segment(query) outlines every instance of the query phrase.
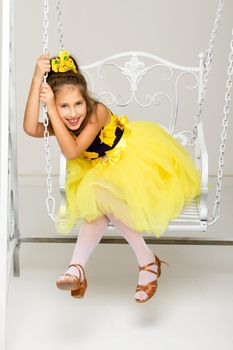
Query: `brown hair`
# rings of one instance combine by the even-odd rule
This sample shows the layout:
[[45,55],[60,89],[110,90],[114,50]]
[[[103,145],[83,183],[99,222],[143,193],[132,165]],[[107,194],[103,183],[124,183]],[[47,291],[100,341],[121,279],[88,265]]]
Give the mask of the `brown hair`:
[[86,79],[81,72],[79,67],[75,59],[71,55],[70,57],[74,62],[77,70],[77,74],[72,70],[65,72],[55,72],[52,70],[48,73],[47,82],[53,90],[54,94],[64,85],[72,85],[80,87],[80,92],[83,98],[85,99],[87,108],[87,114],[84,120],[79,129],[72,131],[66,126],[68,130],[76,136],[82,131],[87,124],[93,110],[94,104],[99,102],[98,100],[92,97],[90,92],[88,91]]

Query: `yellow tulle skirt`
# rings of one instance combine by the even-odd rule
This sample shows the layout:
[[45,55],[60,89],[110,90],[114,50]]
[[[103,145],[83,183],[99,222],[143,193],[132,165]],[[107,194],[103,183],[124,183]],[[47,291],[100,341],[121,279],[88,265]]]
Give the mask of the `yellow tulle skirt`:
[[63,234],[69,234],[75,224],[80,225],[85,221],[90,222],[103,215],[112,214],[127,225],[140,233],[154,234],[158,238],[165,232],[170,220],[176,218],[182,211],[185,203],[199,195],[201,190],[201,176],[189,151],[156,122],[144,121],[133,121],[128,123],[125,129],[125,136],[121,141],[120,147],[109,154],[109,159],[92,161],[81,156],[74,160],[67,160],[66,194],[67,200],[66,213],[57,213],[58,219],[56,223],[57,232]]

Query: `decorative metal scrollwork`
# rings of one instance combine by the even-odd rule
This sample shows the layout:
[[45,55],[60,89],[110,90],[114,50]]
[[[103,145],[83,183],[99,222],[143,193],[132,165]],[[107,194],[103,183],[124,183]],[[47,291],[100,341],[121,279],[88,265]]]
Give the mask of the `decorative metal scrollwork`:
[[[178,87],[180,82],[183,77],[189,75],[194,77],[195,81],[194,85],[186,84],[187,89],[194,89],[198,87],[199,80],[197,67],[185,67],[176,65],[159,57],[141,52],[129,52],[127,53],[115,55],[91,65],[82,67],[81,68],[91,81],[91,90],[94,91],[95,87],[94,81],[91,74],[87,71],[91,68],[97,68],[97,75],[99,79],[107,79],[108,75],[104,75],[103,70],[106,66],[110,66],[116,68],[126,79],[129,85],[129,89],[130,95],[123,102],[120,94],[116,95],[108,90],[104,90],[97,94],[98,99],[102,99],[108,104],[114,104],[121,107],[127,106],[134,101],[139,107],[149,107],[152,105],[162,105],[159,97],[163,97],[169,102],[170,115],[169,126],[165,129],[176,138],[184,145],[189,145],[189,137],[183,134],[189,131],[183,131],[174,135],[175,127],[178,115],[179,97],[179,91]],[[163,68],[169,73],[162,75],[162,80],[170,82],[174,76],[175,78],[174,86],[172,84],[173,97],[164,91],[158,91],[151,94],[143,92],[145,102],[140,101],[138,96],[139,86],[145,75],[153,70]],[[140,60],[141,57],[149,58],[158,61],[154,64],[148,66]],[[123,57],[129,58],[125,62],[120,64],[113,61]],[[179,70],[182,72],[175,76],[175,70]]]

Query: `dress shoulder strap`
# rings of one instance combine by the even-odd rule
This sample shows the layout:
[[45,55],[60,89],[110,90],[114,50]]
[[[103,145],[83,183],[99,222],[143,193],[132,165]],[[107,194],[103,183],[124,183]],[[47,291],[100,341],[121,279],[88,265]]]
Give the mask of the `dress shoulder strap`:
[[113,112],[106,106],[106,107],[111,113],[113,116]]

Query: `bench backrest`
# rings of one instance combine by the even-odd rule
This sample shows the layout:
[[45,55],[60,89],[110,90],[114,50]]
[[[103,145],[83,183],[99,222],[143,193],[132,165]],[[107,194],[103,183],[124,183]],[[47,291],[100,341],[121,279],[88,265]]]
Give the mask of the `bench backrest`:
[[[86,78],[90,92],[101,101],[105,103],[117,114],[121,113],[120,107],[123,108],[123,114],[129,116],[129,121],[133,113],[132,118],[141,120],[153,118],[174,137],[180,141],[183,145],[188,146],[191,137],[192,127],[194,123],[198,105],[201,95],[203,76],[202,54],[199,55],[199,66],[195,67],[187,67],[175,64],[157,56],[148,53],[135,51],[131,51],[113,55],[88,65],[80,66],[81,70]],[[139,106],[140,110],[138,116],[135,110],[135,104]],[[129,108],[133,101],[134,103],[133,109],[130,112]],[[183,130],[186,127],[191,130]],[[183,86],[185,82],[185,89]]]

